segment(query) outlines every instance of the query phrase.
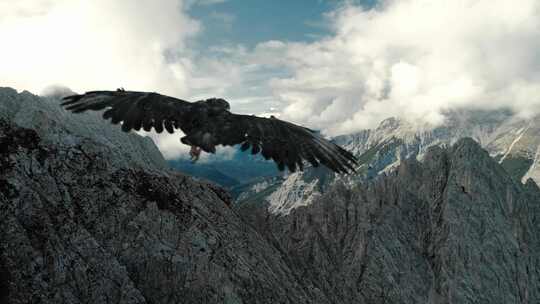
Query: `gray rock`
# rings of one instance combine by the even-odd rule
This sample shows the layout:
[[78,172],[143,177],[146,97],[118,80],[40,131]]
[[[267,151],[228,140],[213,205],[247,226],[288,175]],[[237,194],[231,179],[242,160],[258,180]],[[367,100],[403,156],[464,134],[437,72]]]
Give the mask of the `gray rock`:
[[0,120],[0,298],[10,303],[311,303],[313,299],[320,299],[320,303],[327,303],[325,296],[310,284],[305,284],[287,265],[281,253],[246,224],[229,208],[230,198],[227,193],[215,186],[195,181],[179,173],[164,172],[160,173],[128,168],[119,168],[109,162],[110,148],[89,143],[67,146],[52,145],[42,139],[35,130],[20,128]]
[[101,118],[101,113],[89,112],[76,115],[67,112],[60,107],[60,100],[56,97],[39,97],[26,91],[19,93],[12,88],[0,88],[0,116],[19,126],[35,130],[43,142],[59,147],[73,147],[79,145],[84,145],[94,149],[107,148],[107,153],[102,156],[112,165],[119,168],[124,167],[134,166],[149,170],[162,170],[168,167],[161,154],[150,138],[141,136],[135,133],[124,133],[117,127],[113,127]]
[[401,163],[397,170],[367,183],[357,185],[351,189],[338,182],[310,205],[294,209],[289,215],[273,215],[265,208],[255,205],[238,205],[238,210],[271,242],[287,256],[292,269],[325,293],[332,303],[538,303],[540,299],[540,223],[540,191],[532,179],[524,185],[514,179],[472,139],[462,139],[449,149],[435,147],[429,150],[422,164],[413,158]]

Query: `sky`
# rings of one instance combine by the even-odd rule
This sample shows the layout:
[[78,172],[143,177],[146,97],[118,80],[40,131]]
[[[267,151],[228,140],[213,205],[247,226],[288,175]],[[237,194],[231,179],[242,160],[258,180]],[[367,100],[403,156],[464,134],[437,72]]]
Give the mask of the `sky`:
[[[384,118],[395,116],[420,124],[438,125],[444,123],[444,113],[458,109],[510,109],[519,117],[530,117],[540,111],[540,2],[536,0],[511,1],[507,0],[383,0],[379,1],[303,0],[290,1],[236,0],[0,0],[0,36],[3,40],[0,50],[0,85],[42,94],[52,86],[65,86],[77,92],[123,87],[129,90],[155,91],[188,100],[221,97],[230,101],[234,112],[277,116],[321,131],[328,136],[351,133],[376,126]],[[177,136],[153,136],[167,159],[185,155],[186,148],[179,146]]]

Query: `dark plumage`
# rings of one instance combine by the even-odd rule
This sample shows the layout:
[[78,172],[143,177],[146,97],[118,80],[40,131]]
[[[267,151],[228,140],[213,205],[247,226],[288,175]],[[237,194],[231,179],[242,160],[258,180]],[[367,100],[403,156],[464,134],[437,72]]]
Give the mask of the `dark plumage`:
[[119,90],[115,91],[94,91],[83,94],[65,97],[62,106],[75,113],[91,110],[104,110],[103,119],[109,119],[115,124],[122,122],[122,130],[127,132],[132,129],[150,131],[153,127],[158,134],[165,130],[172,134],[175,129],[180,129],[186,134],[180,139],[183,143],[210,153],[215,153],[217,145],[234,145],[241,144],[241,151],[251,150],[252,154],[261,153],[265,159],[273,159],[281,171],[286,167],[293,172],[298,169],[303,171],[304,159],[316,167],[321,164],[338,173],[346,173],[354,171],[357,160],[351,153],[328,141],[314,131],[273,117],[267,118],[229,113],[230,106],[226,100],[214,98],[194,103],[155,93]]

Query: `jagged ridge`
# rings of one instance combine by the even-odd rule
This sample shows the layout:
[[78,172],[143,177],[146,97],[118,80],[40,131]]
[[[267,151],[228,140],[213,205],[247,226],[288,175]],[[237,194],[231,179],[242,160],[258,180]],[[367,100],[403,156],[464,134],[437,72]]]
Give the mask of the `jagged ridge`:
[[513,179],[473,139],[462,139],[449,149],[431,148],[422,163],[413,158],[405,161],[391,174],[350,188],[338,182],[310,205],[295,209],[287,216],[269,214],[267,209],[251,205],[238,205],[238,210],[258,228],[260,233],[287,255],[292,269],[319,288],[335,303],[537,303],[540,299],[540,244],[539,239],[540,191],[531,179],[524,185]]
[[[445,124],[435,128],[431,126],[415,126],[408,122],[394,118],[383,120],[375,130],[365,130],[355,134],[340,136],[333,139],[339,144],[357,155],[361,165],[358,175],[345,182],[354,183],[390,172],[403,160],[414,157],[421,160],[430,146],[449,146],[464,137],[472,137],[489,151],[490,155],[499,161],[503,166],[515,179],[524,182],[529,178],[539,181],[540,171],[540,116],[525,120],[514,118],[509,111],[460,111],[449,113]],[[310,167],[307,172],[291,175],[275,186],[277,190],[266,195],[265,199],[274,211],[286,214],[296,207],[303,204],[296,204],[296,197],[304,197],[308,200],[321,194],[337,178],[330,172],[318,172],[317,177],[313,178]],[[259,194],[245,186],[244,193],[239,196],[241,201],[250,201],[252,196],[260,198]],[[307,188],[302,185],[316,183],[317,188]],[[282,199],[288,197],[292,199]]]

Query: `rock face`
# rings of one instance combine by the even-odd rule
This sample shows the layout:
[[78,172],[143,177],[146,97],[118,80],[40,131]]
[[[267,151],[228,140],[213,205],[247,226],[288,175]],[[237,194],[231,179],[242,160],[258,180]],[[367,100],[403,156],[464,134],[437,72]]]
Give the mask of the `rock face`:
[[414,159],[403,162],[395,172],[349,189],[338,182],[310,205],[294,209],[289,215],[273,215],[258,205],[241,204],[237,208],[263,235],[286,255],[293,270],[325,293],[332,303],[537,303],[540,299],[540,191],[531,179],[524,185],[510,177],[507,172],[471,139],[463,139],[447,150],[435,147],[428,151],[422,164]]
[[169,171],[160,153],[150,140],[134,134],[125,134],[104,122],[98,114],[68,115],[58,106],[58,100],[42,98],[26,92],[20,93],[8,88],[0,89],[0,303],[308,303],[316,298],[327,304],[324,294],[298,278],[276,249],[239,218],[230,208],[231,198],[225,191],[211,184],[196,181],[182,174]]
[[68,148],[80,145],[87,145],[107,149],[108,153],[103,155],[107,162],[118,167],[125,167],[136,166],[140,168],[162,170],[168,167],[161,154],[150,138],[140,136],[134,133],[124,133],[117,127],[111,127],[109,123],[104,123],[100,113],[89,112],[76,115],[67,112],[60,107],[60,100],[56,98],[45,98],[34,95],[26,91],[19,93],[13,89],[0,87],[0,117],[5,119],[19,126],[35,130],[43,143]]
[[34,130],[15,127],[2,120],[0,129],[0,299],[8,299],[7,303],[274,303],[310,303],[313,298],[321,299],[321,303],[327,302],[324,296],[309,284],[305,285],[289,267],[278,251],[239,218],[228,206],[230,199],[225,192],[214,186],[197,182],[188,177],[172,173],[152,173],[148,171],[117,168],[106,161],[106,151],[82,145],[66,148],[46,145]]

